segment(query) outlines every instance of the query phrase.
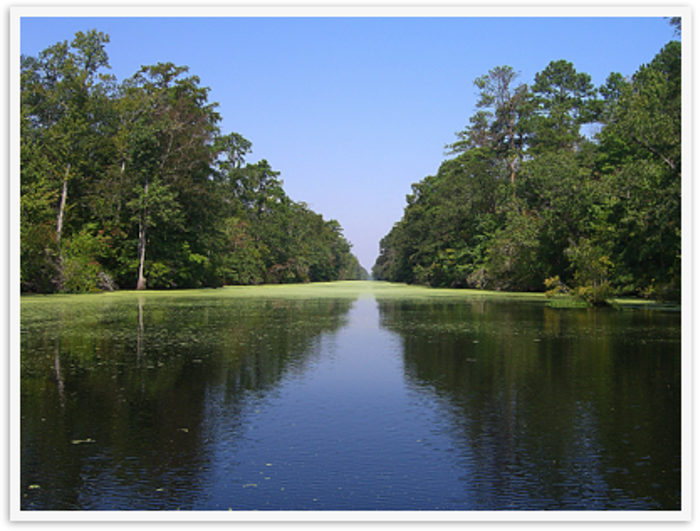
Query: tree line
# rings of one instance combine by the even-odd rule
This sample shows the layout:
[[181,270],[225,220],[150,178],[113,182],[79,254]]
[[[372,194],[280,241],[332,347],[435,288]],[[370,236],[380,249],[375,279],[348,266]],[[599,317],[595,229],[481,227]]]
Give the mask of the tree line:
[[[632,295],[677,300],[680,296],[681,258],[681,44],[673,39],[648,64],[642,65],[630,79],[613,72],[601,87],[594,87],[588,74],[579,72],[566,60],[552,61],[529,85],[518,82],[519,74],[510,66],[498,66],[474,81],[479,98],[468,125],[447,148],[447,157],[436,173],[413,185],[402,218],[380,242],[380,254],[372,270],[373,278],[428,286],[567,293],[594,303],[603,303],[614,295]],[[680,33],[679,18],[671,21]]]
[[285,193],[280,175],[267,161],[245,162],[253,144],[238,133],[223,134],[216,103],[208,102],[208,89],[185,67],[168,63],[146,66],[121,83],[108,73],[109,61],[105,48],[110,36],[96,30],[76,33],[73,40],[58,43],[34,56],[22,56],[20,76],[21,88],[21,291],[45,293],[123,289],[216,287],[233,284],[285,283],[367,278],[337,220],[326,220],[302,202],[292,201]]

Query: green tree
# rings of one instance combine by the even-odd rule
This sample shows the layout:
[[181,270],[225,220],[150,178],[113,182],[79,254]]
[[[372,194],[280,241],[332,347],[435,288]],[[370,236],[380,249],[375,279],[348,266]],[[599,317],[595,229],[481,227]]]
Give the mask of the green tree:
[[682,21],[681,17],[669,17],[669,22],[674,28],[677,35],[681,35],[681,29]]
[[136,288],[146,288],[147,253],[152,250],[151,275],[156,287],[171,286],[191,287],[199,281],[191,276],[191,267],[209,262],[202,241],[215,222],[212,218],[214,196],[211,176],[215,155],[211,147],[216,134],[219,116],[207,101],[208,88],[199,87],[199,78],[185,75],[189,69],[168,62],[143,68],[124,83],[122,125],[126,139],[119,171],[127,174],[128,180],[126,207],[131,213],[129,220],[136,229],[138,265]]
[[672,41],[664,47],[650,63],[642,66],[620,92],[608,122],[599,135],[601,150],[599,166],[613,187],[615,200],[609,220],[616,228],[614,239],[613,256],[618,272],[628,290],[632,289],[655,296],[679,297],[680,293],[681,188],[681,46],[677,41]]
[[[554,286],[593,304],[603,304],[614,294],[633,293],[656,297],[678,297],[680,292],[681,80],[680,42],[672,41],[647,65],[643,65],[630,80],[614,72],[598,90],[593,89],[589,75],[577,72],[569,61],[552,61],[544,71],[537,74],[530,90],[514,83],[516,77],[511,67],[498,67],[475,81],[481,95],[469,125],[449,147],[454,158],[444,162],[435,176],[430,176],[413,185],[402,218],[380,242],[380,254],[372,270],[376,279],[450,287],[472,287],[511,290],[539,290]],[[598,133],[581,134],[584,125],[597,125]]]
[[531,87],[532,96],[527,128],[530,135],[528,141],[531,154],[537,154],[550,150],[564,150],[573,151],[580,143],[582,139],[580,131],[582,125],[596,121],[596,91],[588,74],[577,72],[572,63],[564,60],[553,61],[541,72],[535,75],[535,82]]
[[483,286],[485,280],[483,276],[488,241],[503,215],[502,204],[506,199],[505,186],[508,181],[509,168],[498,158],[493,158],[493,151],[488,148],[474,148],[442,163],[436,176],[429,176],[412,186],[412,194],[408,195],[403,218],[382,241],[377,266],[373,270],[374,278],[449,287]]
[[474,85],[480,90],[480,96],[476,106],[478,110],[470,120],[471,126],[457,134],[459,140],[447,146],[452,154],[462,153],[470,149],[489,148],[494,151],[494,156],[502,158],[508,165],[511,184],[515,179],[515,175],[523,155],[524,137],[520,118],[525,109],[524,105],[528,96],[528,90],[526,84],[515,84],[519,75],[509,66],[499,66],[475,80]]
[[[113,79],[99,72],[110,67],[104,46],[110,39],[103,33],[93,30],[86,33],[78,32],[71,43],[63,42],[48,48],[35,57],[23,57],[21,71],[21,172],[24,233],[28,236],[22,241],[30,245],[44,245],[42,275],[50,275],[52,283],[61,287],[64,266],[63,244],[67,230],[69,211],[72,215],[73,227],[68,233],[79,228],[82,220],[89,217],[89,207],[84,199],[99,176],[100,169],[105,163],[105,146],[111,124],[109,120],[109,95]],[[39,225],[47,225],[46,217],[52,210],[55,221],[53,229],[55,245],[49,247],[45,230],[36,231]],[[46,288],[47,281],[25,276],[24,281]],[[36,258],[38,249],[24,248]],[[40,233],[43,239],[36,239]]]

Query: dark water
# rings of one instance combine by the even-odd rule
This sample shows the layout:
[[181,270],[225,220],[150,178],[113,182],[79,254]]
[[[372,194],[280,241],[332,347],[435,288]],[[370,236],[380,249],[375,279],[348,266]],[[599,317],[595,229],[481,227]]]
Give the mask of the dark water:
[[677,510],[681,509],[680,314],[654,311],[553,309],[536,300],[413,297],[378,291],[331,297],[275,295],[236,297],[220,290],[199,295],[132,294],[23,300],[21,342],[21,508],[25,510],[544,510]]

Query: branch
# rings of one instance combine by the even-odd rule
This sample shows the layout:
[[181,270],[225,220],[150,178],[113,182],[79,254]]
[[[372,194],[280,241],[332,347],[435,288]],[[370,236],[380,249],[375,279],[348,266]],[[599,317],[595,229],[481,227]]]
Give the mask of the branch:
[[634,133],[630,133],[632,140],[636,142],[643,147],[653,154],[659,157],[676,173],[678,173],[677,164],[673,161],[664,156],[660,151],[649,144],[643,140],[637,137]]

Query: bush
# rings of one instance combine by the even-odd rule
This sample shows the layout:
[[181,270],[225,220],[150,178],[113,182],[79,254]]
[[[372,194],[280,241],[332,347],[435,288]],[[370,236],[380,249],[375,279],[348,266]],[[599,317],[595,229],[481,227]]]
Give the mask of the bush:
[[545,295],[547,298],[551,298],[562,295],[568,295],[570,292],[570,288],[563,283],[560,279],[559,275],[545,279],[545,285],[548,291],[545,291]]
[[113,290],[119,288],[108,273],[99,262],[109,254],[109,239],[100,232],[93,234],[89,228],[83,230],[65,242],[62,250],[59,268],[59,290],[73,293],[86,292],[95,292],[105,289]]
[[605,305],[613,293],[610,280],[613,264],[608,255],[600,246],[594,245],[589,239],[583,239],[576,244],[570,247],[565,251],[574,269],[574,277],[575,287],[572,291],[573,295],[582,300],[594,305]]

